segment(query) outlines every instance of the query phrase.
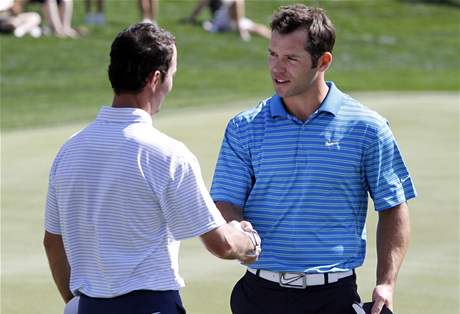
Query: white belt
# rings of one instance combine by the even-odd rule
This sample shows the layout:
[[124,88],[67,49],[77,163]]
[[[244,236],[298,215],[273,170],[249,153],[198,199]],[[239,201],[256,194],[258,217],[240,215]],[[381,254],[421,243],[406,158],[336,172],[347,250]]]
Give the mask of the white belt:
[[264,279],[277,283],[283,287],[304,289],[308,286],[313,286],[324,285],[324,284],[337,282],[339,280],[353,275],[354,271],[352,270],[344,272],[339,272],[319,274],[311,274],[291,272],[275,272],[264,270],[259,270],[253,269],[248,267],[248,271],[257,276]]

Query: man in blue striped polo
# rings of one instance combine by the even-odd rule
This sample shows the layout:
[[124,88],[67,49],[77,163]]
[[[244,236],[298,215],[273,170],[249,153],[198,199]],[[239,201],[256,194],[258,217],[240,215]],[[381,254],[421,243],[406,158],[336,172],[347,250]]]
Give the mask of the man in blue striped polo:
[[371,313],[379,313],[384,304],[392,309],[396,278],[408,246],[410,230],[407,201],[417,195],[394,138],[386,120],[341,91],[331,82],[325,81],[325,73],[331,64],[335,33],[334,27],[322,9],[290,4],[274,13],[271,25],[272,35],[268,52],[269,69],[276,94],[260,103],[257,107],[239,114],[228,122],[214,176],[210,194],[227,220],[248,220],[261,234],[263,251],[258,261],[250,266],[244,277],[235,285],[231,298],[231,306],[234,314],[340,314],[355,313],[352,304],[360,301],[357,291],[355,269],[363,264],[366,243],[365,223],[369,193],[379,214],[377,241],[378,260],[376,286],[373,292],[374,306]]
[[152,115],[157,113],[163,100],[172,88],[177,56],[174,36],[150,23],[133,25],[118,35],[111,46],[109,76],[115,94],[111,107],[103,107],[94,122],[69,139],[60,150],[51,167],[46,210],[44,244],[54,280],[67,306],[66,313],[71,313],[78,307],[78,314],[174,314],[185,313],[178,291],[185,284],[178,272],[179,239],[200,236],[208,250],[220,258],[237,259],[246,264],[254,262],[261,250],[249,222],[231,222],[227,224],[213,202],[205,187],[196,158],[183,144],[165,135],[152,126]]

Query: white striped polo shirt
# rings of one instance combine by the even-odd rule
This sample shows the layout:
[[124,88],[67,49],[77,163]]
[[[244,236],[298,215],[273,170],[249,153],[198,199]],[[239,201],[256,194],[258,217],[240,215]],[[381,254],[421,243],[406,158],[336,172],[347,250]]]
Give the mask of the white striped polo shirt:
[[314,273],[344,271],[358,267],[363,263],[365,252],[365,221],[367,212],[368,194],[370,194],[378,211],[393,207],[415,196],[415,190],[394,138],[386,120],[374,112],[338,90],[332,82],[328,82],[329,92],[319,109],[304,123],[286,111],[281,98],[276,95],[260,103],[256,108],[243,112],[232,119],[227,126],[210,191],[214,201],[226,201],[242,207],[244,218],[251,222],[262,238],[262,255],[251,267],[265,270]]
[[75,294],[82,293],[94,297],[113,297],[138,289],[159,290],[176,290],[185,285],[179,274],[178,265],[179,240],[201,235],[225,223],[209,195],[201,176],[199,165],[193,154],[181,143],[163,134],[152,126],[152,119],[148,113],[140,109],[103,107],[94,122],[68,140],[58,153],[51,168],[45,218],[45,227],[48,232],[62,235],[71,270],[70,289]]

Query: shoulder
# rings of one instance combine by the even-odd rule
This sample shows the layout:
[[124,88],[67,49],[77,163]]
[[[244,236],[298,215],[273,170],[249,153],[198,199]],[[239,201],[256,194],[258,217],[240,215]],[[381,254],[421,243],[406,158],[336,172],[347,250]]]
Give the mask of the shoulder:
[[254,125],[260,123],[264,122],[270,114],[270,104],[273,97],[265,99],[260,102],[254,107],[239,113],[230,120],[230,124],[234,124],[235,126],[242,127],[246,127]]
[[366,129],[377,131],[384,127],[388,125],[388,120],[381,115],[376,111],[362,104],[361,102],[346,94],[343,94],[342,105],[338,114],[338,116],[340,119],[352,121],[357,124],[366,127]]
[[150,155],[162,159],[170,161],[173,160],[182,160],[186,161],[195,160],[195,156],[191,152],[186,146],[185,144],[180,141],[169,136],[164,133],[153,127],[150,127],[149,132],[145,132],[142,136],[138,137],[137,140],[140,146],[141,150]]
[[131,152],[128,157],[131,161],[135,161],[137,166],[142,172],[148,182],[153,186],[155,191],[159,193],[173,180],[179,176],[180,177],[186,173],[196,172],[199,167],[198,161],[191,151],[180,141],[173,138],[165,134],[152,126],[145,128],[145,132],[136,132],[136,136],[132,138],[125,144],[127,150]]
[[55,158],[54,163],[57,163],[62,157],[64,155],[68,152],[66,151],[72,150],[77,144],[78,146],[80,141],[79,139],[84,131],[86,129],[81,129],[73,134],[63,143],[58,152]]

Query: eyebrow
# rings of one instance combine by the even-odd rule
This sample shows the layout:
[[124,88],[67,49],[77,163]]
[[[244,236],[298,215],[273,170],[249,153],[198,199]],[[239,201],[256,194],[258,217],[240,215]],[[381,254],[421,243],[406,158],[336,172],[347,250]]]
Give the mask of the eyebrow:
[[[300,58],[303,56],[296,54],[289,54],[285,56],[288,56],[286,57],[295,58]],[[268,49],[267,48],[268,52],[277,54],[276,52],[269,48]]]

